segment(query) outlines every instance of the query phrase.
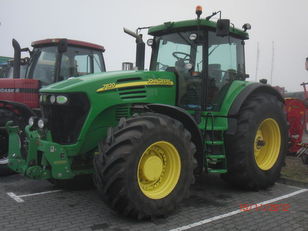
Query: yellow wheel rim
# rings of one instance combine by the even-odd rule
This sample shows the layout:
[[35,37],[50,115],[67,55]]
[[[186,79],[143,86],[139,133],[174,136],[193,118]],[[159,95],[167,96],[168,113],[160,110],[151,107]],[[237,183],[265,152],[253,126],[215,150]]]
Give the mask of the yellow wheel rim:
[[270,118],[263,120],[258,129],[255,137],[254,148],[254,154],[256,162],[259,168],[263,170],[267,170],[271,169],[276,162],[278,158],[280,151],[281,139],[281,135],[279,126],[275,120]]
[[158,141],[149,146],[144,152],[141,157],[138,164],[137,175],[138,183],[140,188],[144,195],[152,199],[161,199],[165,197],[171,193],[177,184],[180,176],[181,168],[181,162],[179,154],[176,148],[171,143],[164,141]]

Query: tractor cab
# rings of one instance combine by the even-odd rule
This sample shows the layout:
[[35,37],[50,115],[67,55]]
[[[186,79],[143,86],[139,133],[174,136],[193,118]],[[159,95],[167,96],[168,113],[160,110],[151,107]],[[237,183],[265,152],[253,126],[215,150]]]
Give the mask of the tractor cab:
[[102,53],[105,49],[101,46],[85,42],[65,39],[47,39],[45,40],[36,41],[32,43],[33,49],[31,53],[31,58],[29,62],[29,66],[25,78],[40,80],[42,87],[52,83],[64,80],[70,77],[75,77],[105,71],[105,66]]
[[[201,7],[196,9],[197,19],[177,22],[167,22],[161,25],[153,27],[144,27],[148,29],[148,34],[153,36],[153,39],[149,39],[147,43],[152,49],[152,53],[150,67],[151,71],[171,72],[175,73],[177,81],[177,105],[187,110],[200,110],[219,111],[226,94],[233,80],[245,80],[247,77],[245,70],[244,40],[248,39],[248,34],[245,30],[250,29],[250,24],[245,24],[242,30],[235,28],[228,19],[221,19],[221,12],[216,12],[205,18],[200,18],[202,11]],[[135,37],[137,42],[136,65],[139,70],[143,70],[143,61],[144,57],[142,35],[137,32],[143,28],[138,28],[136,33],[130,31],[125,28],[125,32]],[[220,18],[215,22],[209,20],[218,13],[220,14]]]
[[[169,33],[154,36],[153,53],[151,63],[151,70],[156,71],[171,71],[176,73],[178,82],[178,105],[187,109],[201,109],[203,103],[201,98],[206,98],[206,108],[212,110],[218,110],[226,91],[233,80],[243,78],[245,73],[244,52],[243,39],[229,36],[227,37],[217,37],[215,31],[211,31],[204,27],[201,31],[194,30],[176,31]],[[202,94],[203,91],[208,94],[204,97]]]
[[152,54],[150,70],[157,71],[165,71],[174,72],[177,78],[178,94],[178,106],[190,110],[201,109],[215,111],[219,110],[226,93],[233,80],[244,80],[246,76],[245,71],[244,40],[248,38],[248,34],[234,28],[229,29],[229,20],[219,19],[215,27],[209,18],[203,19],[198,19],[196,20],[172,23],[169,22],[157,27],[153,27],[149,29],[149,34],[154,36],[153,40],[147,42],[152,46]]

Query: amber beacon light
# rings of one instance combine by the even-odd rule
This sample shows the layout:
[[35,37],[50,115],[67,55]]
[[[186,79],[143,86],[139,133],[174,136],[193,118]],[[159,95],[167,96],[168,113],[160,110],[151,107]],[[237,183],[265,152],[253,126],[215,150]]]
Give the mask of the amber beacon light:
[[199,20],[201,13],[202,15],[202,6],[198,5],[197,7],[196,5],[196,11],[197,17]]

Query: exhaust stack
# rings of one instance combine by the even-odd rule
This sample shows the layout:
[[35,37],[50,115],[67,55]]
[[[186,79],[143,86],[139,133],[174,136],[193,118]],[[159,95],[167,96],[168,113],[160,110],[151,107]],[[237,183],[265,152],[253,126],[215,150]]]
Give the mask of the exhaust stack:
[[13,70],[13,78],[20,78],[20,65],[21,53],[21,49],[19,43],[16,41],[18,40],[12,39],[12,45],[14,49],[14,53]]

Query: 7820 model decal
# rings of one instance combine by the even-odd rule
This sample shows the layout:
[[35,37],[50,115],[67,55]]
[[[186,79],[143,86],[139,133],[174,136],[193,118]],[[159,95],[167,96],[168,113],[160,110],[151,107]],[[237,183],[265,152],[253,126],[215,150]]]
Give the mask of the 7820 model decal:
[[140,81],[134,82],[122,83],[118,84],[114,83],[102,84],[104,85],[100,88],[95,91],[97,92],[103,92],[116,89],[128,87],[143,86],[173,86],[174,84],[174,82],[172,80],[168,79],[162,79],[158,78],[160,79],[150,79],[146,81]]

